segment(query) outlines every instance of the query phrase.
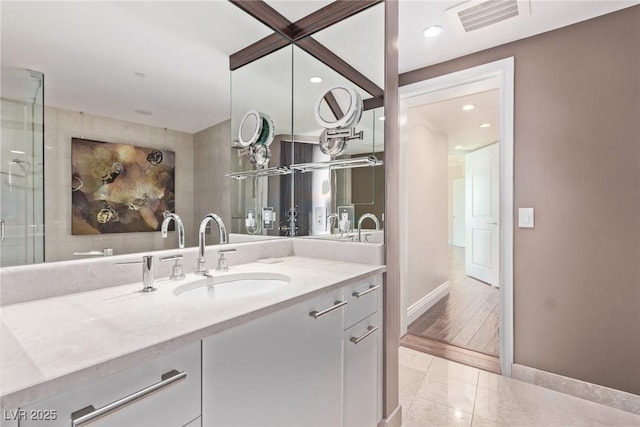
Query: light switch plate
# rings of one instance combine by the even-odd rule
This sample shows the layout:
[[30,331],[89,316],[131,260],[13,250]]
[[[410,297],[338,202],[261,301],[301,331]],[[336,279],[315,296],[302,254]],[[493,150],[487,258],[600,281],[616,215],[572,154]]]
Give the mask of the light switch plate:
[[519,228],[534,228],[534,208],[519,208],[518,224]]

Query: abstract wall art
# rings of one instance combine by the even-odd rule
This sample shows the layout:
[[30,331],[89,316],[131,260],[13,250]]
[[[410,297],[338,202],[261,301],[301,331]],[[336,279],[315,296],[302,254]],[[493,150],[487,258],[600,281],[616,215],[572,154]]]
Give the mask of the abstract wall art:
[[103,142],[72,137],[72,175],[71,179],[72,195],[72,235],[159,231],[165,212],[175,212],[175,152],[147,148],[126,144]]

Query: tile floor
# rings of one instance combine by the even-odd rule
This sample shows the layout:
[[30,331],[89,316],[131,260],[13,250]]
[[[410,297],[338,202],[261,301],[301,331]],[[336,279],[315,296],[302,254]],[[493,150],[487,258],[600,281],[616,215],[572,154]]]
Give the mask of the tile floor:
[[640,427],[640,416],[605,406],[530,384],[501,376],[406,348],[400,346],[400,399],[403,409],[403,427],[456,426],[474,427],[495,426],[523,427],[528,426],[581,427],[594,426]]

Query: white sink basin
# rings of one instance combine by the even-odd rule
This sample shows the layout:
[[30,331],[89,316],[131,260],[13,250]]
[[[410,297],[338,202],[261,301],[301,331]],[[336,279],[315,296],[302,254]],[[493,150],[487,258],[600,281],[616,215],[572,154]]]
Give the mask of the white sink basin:
[[283,274],[271,273],[237,273],[211,277],[206,277],[201,280],[181,286],[174,291],[175,295],[181,298],[191,298],[200,299],[204,298],[221,299],[239,298],[256,295],[279,289],[291,283],[291,278]]

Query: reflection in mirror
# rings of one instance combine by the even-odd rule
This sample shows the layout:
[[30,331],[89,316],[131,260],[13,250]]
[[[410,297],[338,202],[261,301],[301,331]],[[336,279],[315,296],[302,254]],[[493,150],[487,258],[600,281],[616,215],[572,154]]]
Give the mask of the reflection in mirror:
[[[231,173],[250,171],[268,170],[289,164],[288,157],[291,150],[290,146],[292,123],[292,46],[288,46],[233,71],[231,81],[232,90],[231,111],[231,135],[238,138],[231,143]],[[238,234],[243,234],[252,239],[263,239],[286,235],[287,216],[290,203],[287,198],[290,183],[285,176],[253,176],[242,179],[229,179],[231,188],[231,231],[236,241],[241,238]]]
[[44,261],[44,199],[43,195],[44,179],[43,139],[44,135],[44,112],[43,105],[44,77],[42,73],[29,70],[2,67],[1,105],[2,117],[0,156],[0,267],[37,263]]
[[[363,112],[362,100],[372,98],[370,94],[298,47],[293,45],[277,51],[232,72],[232,105],[231,134],[239,139],[232,142],[231,176],[237,179],[231,183],[232,232],[245,234],[251,239],[278,236],[328,235],[327,218],[340,225],[335,219],[340,212],[347,214],[342,222],[344,239],[353,237],[357,228],[357,221],[363,213],[373,213],[383,221],[384,191],[382,161],[372,156],[377,155],[381,160],[383,151],[383,135],[382,109]],[[378,86],[383,87],[384,65],[384,7],[381,3],[315,34],[314,38],[348,62]],[[273,117],[274,141],[265,151],[264,144],[250,141],[257,133],[258,119],[255,115],[244,130],[241,121],[252,109]],[[328,161],[339,162],[342,166],[323,165],[315,172],[303,172],[302,164],[316,165]],[[372,167],[353,168],[353,162]],[[321,148],[321,138],[328,144]],[[376,241],[383,241],[381,231]],[[340,135],[327,135],[330,130]]]
[[[294,141],[295,163],[307,163],[316,164],[333,161],[348,161],[376,156],[378,160],[383,160],[384,134],[383,108],[362,111],[359,107],[363,99],[368,99],[372,96],[300,48],[294,47]],[[297,217],[298,236],[310,236],[348,240],[357,239],[357,226],[359,218],[366,213],[374,213],[382,225],[384,200],[384,170],[382,165],[373,167],[346,167],[336,164],[335,166],[318,168],[305,172],[297,172],[294,177],[294,200]],[[367,229],[367,240],[383,242],[382,232],[374,233]],[[326,138],[329,132],[344,132],[336,137]],[[373,228],[373,222],[365,222],[362,227]]]
[[[184,222],[186,247],[197,245],[197,224],[206,213],[215,212],[228,224],[230,220],[229,196],[230,180],[223,175],[229,171],[230,124],[228,71],[229,55],[270,34],[271,30],[229,2],[3,2],[1,15],[2,65],[23,69],[38,64],[37,69],[44,74],[44,107],[41,98],[33,110],[44,110],[44,124],[9,93],[20,84],[9,82],[2,70],[2,108],[1,171],[11,173],[11,188],[7,183],[9,175],[1,174],[1,217],[5,222],[6,241],[0,243],[0,266],[47,261],[61,261],[82,258],[74,253],[98,256],[177,248],[180,240],[169,230],[169,238],[163,239],[160,232],[115,233],[74,236],[71,228],[72,190],[80,184],[71,175],[71,141],[73,137],[176,152],[175,191],[176,212]],[[44,191],[44,218],[24,213],[10,218],[7,210],[23,209],[19,201],[41,200]],[[17,197],[19,187],[27,186],[34,197]],[[27,161],[32,165],[24,178],[17,175]],[[218,236],[214,232],[206,242],[214,244]],[[27,90],[29,98],[35,95],[36,85]],[[211,25],[211,16],[216,17],[217,25]],[[149,49],[149,40],[153,40],[155,48]],[[32,127],[39,132],[26,135]]]
[[339,86],[328,89],[318,101],[315,108],[316,120],[321,127],[328,129],[342,129],[357,125],[361,118],[363,107],[362,99],[355,89],[351,87]]

